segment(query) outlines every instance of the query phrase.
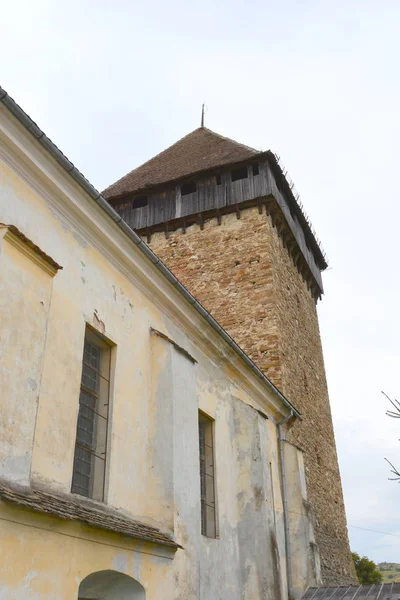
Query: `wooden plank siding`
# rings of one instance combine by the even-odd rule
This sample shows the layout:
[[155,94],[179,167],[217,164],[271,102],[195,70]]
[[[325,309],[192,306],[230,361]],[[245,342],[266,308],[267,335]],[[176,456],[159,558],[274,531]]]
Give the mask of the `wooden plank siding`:
[[269,165],[267,165],[269,172],[268,180],[270,188],[270,194],[274,197],[288,224],[295,238],[299,248],[305,259],[316,281],[322,291],[322,281],[321,272],[315,261],[313,254],[307,243],[303,230],[295,214],[290,209],[285,197],[278,186]]
[[185,195],[181,194],[181,183],[172,184],[161,190],[150,189],[147,194],[148,202],[147,206],[136,209],[132,207],[135,197],[114,205],[115,208],[132,229],[143,231],[149,231],[154,227],[164,223],[172,231],[180,220],[188,217],[220,210],[226,213],[228,208],[233,207],[228,211],[235,210],[243,204],[253,200],[264,200],[269,197],[273,197],[290,230],[320,292],[323,292],[321,273],[312,251],[307,243],[304,231],[294,211],[289,208],[289,204],[283,192],[277,183],[268,161],[264,159],[258,166],[259,173],[253,176],[253,163],[247,164],[247,178],[232,181],[232,171],[224,171],[203,175],[196,179],[196,191]]

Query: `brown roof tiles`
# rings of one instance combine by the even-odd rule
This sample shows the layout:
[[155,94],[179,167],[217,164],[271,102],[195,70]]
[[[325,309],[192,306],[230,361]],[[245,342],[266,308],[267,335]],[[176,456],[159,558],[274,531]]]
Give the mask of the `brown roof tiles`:
[[261,152],[222,136],[204,127],[199,127],[159,154],[126,175],[103,191],[103,195],[108,199],[143,190],[151,187],[187,177],[199,172],[217,168],[251,159],[261,154]]
[[51,515],[64,519],[83,522],[94,527],[119,533],[134,538],[171,547],[176,549],[181,547],[169,537],[156,528],[144,524],[134,520],[129,519],[124,516],[118,515],[117,511],[106,506],[97,506],[89,500],[74,495],[62,496],[43,490],[20,486],[8,482],[0,481],[0,499],[26,508],[34,511]]

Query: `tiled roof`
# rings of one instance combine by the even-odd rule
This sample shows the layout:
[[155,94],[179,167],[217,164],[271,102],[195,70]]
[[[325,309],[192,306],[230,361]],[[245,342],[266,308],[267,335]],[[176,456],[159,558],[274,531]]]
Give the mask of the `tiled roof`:
[[181,547],[158,529],[118,515],[117,511],[106,507],[96,505],[89,500],[73,495],[63,496],[54,494],[43,490],[19,486],[8,482],[0,481],[0,499],[38,512],[56,516],[63,519],[79,521],[94,527],[119,533],[131,537],[162,545],[169,546],[175,549]]
[[400,596],[400,583],[388,583],[386,584],[365,585],[355,586],[314,587],[310,588],[303,594],[299,600],[328,600],[398,600]]
[[126,175],[103,191],[103,195],[108,199],[143,190],[151,187],[187,177],[196,173],[251,159],[263,153],[222,136],[204,127],[199,127],[159,154]]

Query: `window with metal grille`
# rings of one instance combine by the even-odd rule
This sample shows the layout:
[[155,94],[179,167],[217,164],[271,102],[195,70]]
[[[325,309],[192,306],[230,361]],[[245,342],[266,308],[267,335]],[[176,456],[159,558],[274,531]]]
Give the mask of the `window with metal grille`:
[[213,431],[213,420],[200,412],[199,415],[199,443],[200,465],[201,504],[201,533],[206,537],[216,538],[216,511],[215,488],[214,452]]
[[106,463],[108,423],[111,349],[101,336],[87,327],[85,336],[79,405],[71,492],[102,501],[104,500],[105,469]]

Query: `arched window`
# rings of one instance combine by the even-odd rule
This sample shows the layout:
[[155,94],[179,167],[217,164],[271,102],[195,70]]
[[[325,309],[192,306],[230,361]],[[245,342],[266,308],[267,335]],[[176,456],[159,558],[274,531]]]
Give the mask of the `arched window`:
[[93,573],[84,578],[80,585],[78,595],[78,600],[146,600],[146,596],[145,591],[142,585],[132,578],[122,573],[111,570],[106,570]]

